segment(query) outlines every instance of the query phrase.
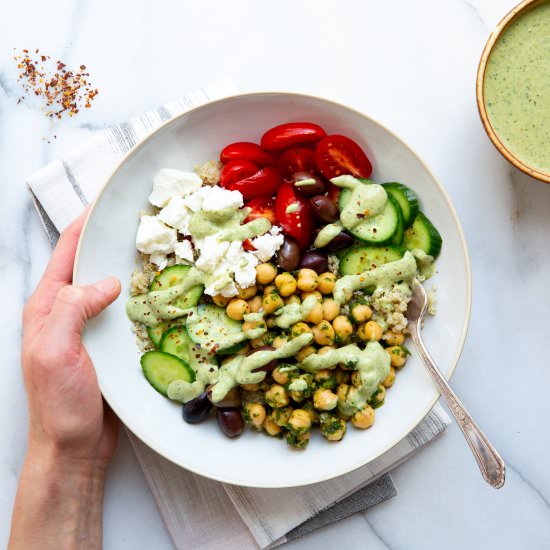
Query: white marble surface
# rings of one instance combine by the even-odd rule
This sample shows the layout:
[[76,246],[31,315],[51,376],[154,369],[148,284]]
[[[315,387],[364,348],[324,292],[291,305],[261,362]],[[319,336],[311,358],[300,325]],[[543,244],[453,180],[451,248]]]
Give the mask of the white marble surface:
[[[399,496],[362,515],[358,515],[288,546],[294,548],[333,548],[337,543],[347,548],[445,549],[550,548],[550,476],[547,471],[550,448],[545,412],[550,376],[545,350],[550,333],[544,316],[550,305],[547,236],[550,223],[550,188],[517,172],[498,155],[485,135],[476,112],[474,89],[477,62],[488,34],[515,0],[442,0],[378,2],[374,0],[231,1],[61,0],[54,2],[3,0],[0,5],[0,282],[3,293],[3,377],[0,386],[0,418],[4,419],[0,449],[0,545],[7,540],[11,507],[24,454],[27,413],[19,366],[20,314],[24,302],[40,276],[50,251],[25,187],[24,177],[103,127],[161,103],[224,74],[231,75],[243,91],[280,89],[313,93],[340,100],[375,117],[405,139],[426,160],[449,191],[463,225],[472,257],[474,298],[470,333],[452,384],[506,458],[507,484],[499,493],[484,484],[455,424],[432,446],[394,472]],[[39,49],[76,65],[85,62],[101,92],[93,108],[73,120],[53,124],[37,111],[15,104],[18,93],[11,53],[13,47]],[[108,478],[105,503],[105,548],[171,548],[170,540],[127,441],[123,437]],[[49,144],[44,138],[58,137]]]

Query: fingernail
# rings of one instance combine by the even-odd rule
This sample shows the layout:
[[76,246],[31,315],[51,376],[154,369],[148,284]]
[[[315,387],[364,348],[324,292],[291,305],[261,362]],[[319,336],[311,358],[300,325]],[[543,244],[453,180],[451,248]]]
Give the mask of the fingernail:
[[113,277],[109,277],[102,280],[95,284],[96,288],[102,292],[106,294],[111,294],[118,290],[120,284],[117,278]]

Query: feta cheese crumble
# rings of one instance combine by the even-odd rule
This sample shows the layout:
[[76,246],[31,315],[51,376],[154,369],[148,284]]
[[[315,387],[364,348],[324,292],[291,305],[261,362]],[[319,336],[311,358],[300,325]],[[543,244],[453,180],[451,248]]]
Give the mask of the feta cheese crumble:
[[253,253],[262,262],[268,261],[279,249],[282,246],[284,239],[280,226],[273,226],[269,232],[255,238],[251,242],[256,249]]
[[136,237],[136,245],[138,250],[146,254],[161,253],[167,254],[174,251],[174,246],[177,241],[177,234],[174,228],[169,227],[156,217],[144,214],[141,218]]
[[202,179],[195,173],[166,168],[159,171],[159,173],[155,176],[153,184],[153,190],[149,197],[151,204],[160,208],[165,206],[172,197],[184,197],[193,192],[198,190],[202,185]]

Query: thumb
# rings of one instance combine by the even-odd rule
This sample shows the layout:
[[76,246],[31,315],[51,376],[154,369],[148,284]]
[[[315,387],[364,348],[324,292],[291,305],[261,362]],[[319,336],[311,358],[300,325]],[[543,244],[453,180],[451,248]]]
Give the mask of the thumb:
[[57,294],[47,322],[54,332],[64,333],[66,338],[67,333],[80,334],[87,321],[100,313],[117,298],[120,293],[121,287],[119,280],[113,277],[109,277],[94,284],[83,286],[67,285],[61,288]]

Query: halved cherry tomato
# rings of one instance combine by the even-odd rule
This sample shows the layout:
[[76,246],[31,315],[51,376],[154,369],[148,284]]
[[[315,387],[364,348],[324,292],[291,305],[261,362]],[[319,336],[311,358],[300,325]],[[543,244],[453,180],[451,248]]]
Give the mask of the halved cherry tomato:
[[220,161],[225,164],[233,160],[246,160],[251,162],[260,168],[267,166],[275,166],[277,163],[276,159],[269,153],[265,151],[257,144],[250,142],[235,142],[225,147],[220,154]]
[[296,147],[284,151],[279,159],[278,165],[282,175],[286,179],[290,178],[296,172],[317,172],[317,168],[314,151],[306,147]]
[[251,162],[246,160],[232,160],[223,167],[220,174],[220,184],[222,187],[226,187],[230,184],[248,177],[258,172],[259,168]]
[[269,197],[258,197],[247,202],[244,206],[252,210],[251,211],[245,221],[245,223],[261,217],[267,218],[272,224],[276,224],[276,219],[273,199]]
[[269,166],[259,170],[254,174],[246,178],[232,183],[227,186],[228,189],[240,191],[246,201],[258,197],[270,197],[274,195],[283,181],[279,171],[275,168]]
[[341,135],[330,135],[323,138],[316,146],[316,162],[323,175],[329,179],[340,175],[347,174],[357,177],[361,177],[365,178],[369,177],[372,171],[372,166],[368,158],[359,146],[351,139]]
[[319,126],[315,124],[306,122],[291,123],[283,124],[270,129],[262,136],[261,143],[262,148],[271,151],[279,151],[292,146],[317,142],[326,136],[326,132]]
[[252,245],[251,240],[252,239],[246,239],[243,243],[242,245],[244,250],[249,251],[253,251],[257,249]]
[[[295,239],[302,250],[307,248],[313,237],[314,224],[307,198],[296,194],[293,187],[290,183],[285,182],[279,189],[275,201],[275,211],[278,224],[282,226],[284,232]],[[287,210],[289,206],[291,206],[289,213]]]

